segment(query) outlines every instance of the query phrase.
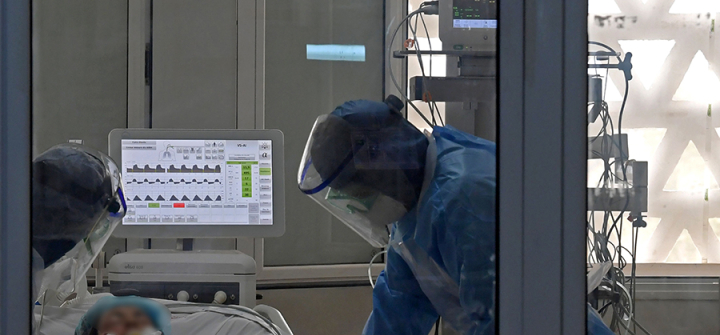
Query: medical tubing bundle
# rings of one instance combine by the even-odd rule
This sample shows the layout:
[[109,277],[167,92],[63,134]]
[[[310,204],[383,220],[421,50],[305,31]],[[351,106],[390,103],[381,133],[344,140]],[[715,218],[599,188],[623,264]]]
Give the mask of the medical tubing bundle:
[[[624,215],[629,206],[629,198],[627,196],[622,210],[616,215],[611,211],[603,211],[602,225],[596,229],[595,211],[591,211],[587,224],[588,236],[588,264],[596,264],[609,262],[612,266],[599,285],[597,290],[615,297],[607,302],[601,300],[604,304],[598,308],[599,314],[604,317],[612,309],[612,314],[609,325],[611,330],[625,334],[636,334],[637,328],[649,335],[651,334],[635,320],[636,256],[639,227],[634,225],[631,229],[631,250],[622,245],[622,236],[624,220]],[[607,92],[608,71],[606,68],[606,81],[599,114],[603,125],[597,135],[590,140],[591,144],[600,140],[600,151],[593,151],[592,155],[599,156],[603,160],[604,170],[597,184],[598,188],[609,189],[618,182],[626,189],[633,187],[627,176],[627,169],[632,160],[628,160],[628,154],[623,149],[623,138],[619,135],[616,142],[614,125],[605,96]],[[631,54],[623,61],[615,50],[602,43],[590,41],[589,44],[599,46],[611,52],[619,63],[618,68],[624,72],[625,86],[623,98],[617,120],[617,133],[622,136],[622,124],[629,91],[629,81],[632,77],[629,71]],[[623,272],[628,263],[623,254],[630,254],[631,272],[629,279]],[[615,150],[619,151],[619,158],[611,159]],[[617,239],[617,246],[610,240],[614,235]],[[588,105],[593,107],[595,102]]]
[[[420,117],[431,127],[438,125],[436,118],[436,113],[441,125],[445,124],[438,110],[437,104],[432,99],[432,95],[428,92],[426,82],[427,77],[421,55],[421,51],[417,43],[417,34],[418,18],[421,20],[429,43],[430,49],[432,49],[429,34],[422,14],[433,15],[438,15],[438,5],[437,1],[429,1],[421,3],[420,8],[410,13],[398,24],[393,33],[387,49],[387,60],[391,79],[395,87],[404,99],[407,105],[411,106]],[[409,98],[406,91],[399,84],[393,72],[392,59],[394,41],[399,31],[405,23],[409,23],[412,17],[416,17],[415,26],[409,25],[410,30],[413,35],[412,43],[415,48],[422,75],[423,83],[423,99],[427,102],[430,109],[432,121],[425,116]],[[432,75],[432,55],[430,55],[430,75]]]

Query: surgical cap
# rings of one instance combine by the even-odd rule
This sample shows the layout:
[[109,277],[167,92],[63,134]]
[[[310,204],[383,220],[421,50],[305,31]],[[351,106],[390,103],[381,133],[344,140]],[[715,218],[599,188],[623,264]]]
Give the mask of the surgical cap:
[[63,144],[54,147],[37,157],[33,162],[32,197],[32,222],[33,246],[42,257],[46,267],[53,263],[71,249],[89,233],[99,218],[109,210],[116,212],[118,204],[112,201],[113,193],[112,180],[101,158],[90,150],[78,145]]
[[150,319],[156,329],[161,331],[163,335],[171,335],[171,329],[170,324],[171,316],[169,310],[163,305],[153,300],[134,296],[119,297],[110,296],[99,299],[88,311],[82,318],[75,331],[75,335],[97,335],[97,331],[95,327],[105,313],[117,307],[134,307],[139,309],[145,313]]

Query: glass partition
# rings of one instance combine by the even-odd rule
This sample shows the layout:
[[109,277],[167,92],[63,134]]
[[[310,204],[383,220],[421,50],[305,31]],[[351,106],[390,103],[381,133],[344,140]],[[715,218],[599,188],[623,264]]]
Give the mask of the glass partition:
[[720,8],[716,1],[659,0],[654,1],[590,0],[588,20],[589,35],[588,80],[588,228],[589,300],[613,331],[619,334],[669,334],[712,333],[720,331],[716,315],[720,310],[717,278],[720,247],[718,219],[718,167],[719,123],[713,111],[720,99],[720,81],[718,77],[718,47],[715,41],[716,17]]
[[[384,1],[357,2],[353,1],[267,1],[266,34],[266,94],[265,127],[269,129],[281,129],[285,135],[287,163],[285,169],[288,185],[286,214],[289,222],[284,237],[265,240],[265,264],[269,266],[346,264],[357,263],[367,264],[378,251],[296,188],[295,177],[310,130],[317,117],[331,112],[345,101],[360,99],[383,101],[384,27]],[[356,51],[355,58],[342,55]]]
[[40,334],[226,334],[244,333],[286,335],[301,333],[326,334],[492,334],[496,324],[496,73],[498,17],[497,0],[386,1],[170,0],[100,2],[82,0],[70,2],[32,1],[31,171],[32,289],[33,328]]

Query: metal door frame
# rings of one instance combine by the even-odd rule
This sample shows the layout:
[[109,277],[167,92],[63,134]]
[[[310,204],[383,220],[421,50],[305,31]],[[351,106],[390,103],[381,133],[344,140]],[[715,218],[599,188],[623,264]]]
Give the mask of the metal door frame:
[[[586,147],[580,138],[586,139],[585,107],[587,31],[587,3],[568,0],[518,0],[500,2],[499,59],[499,212],[499,268],[498,327],[501,334],[582,334],[585,330],[585,183]],[[0,199],[0,255],[2,262],[0,277],[0,331],[10,334],[29,333],[30,302],[30,133],[30,5],[28,1],[8,0],[0,3],[0,122],[0,191],[3,195]],[[512,19],[523,17],[521,23]]]
[[32,311],[31,296],[30,196],[31,160],[31,43],[31,2],[24,0],[0,0],[0,298],[0,334],[29,334]]
[[586,239],[586,135],[587,1],[565,0],[516,0],[500,2],[499,57],[498,186],[499,235],[498,324],[500,334],[584,334],[586,327],[585,243]]

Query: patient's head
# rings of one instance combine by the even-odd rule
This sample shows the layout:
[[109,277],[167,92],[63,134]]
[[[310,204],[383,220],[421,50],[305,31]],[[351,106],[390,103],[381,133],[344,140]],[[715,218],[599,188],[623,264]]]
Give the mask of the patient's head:
[[109,296],[100,299],[82,318],[76,330],[75,335],[113,335],[152,334],[159,330],[164,335],[170,335],[170,314],[166,307],[159,303],[152,300],[138,297],[115,297]]
[[119,306],[106,311],[100,318],[95,327],[98,335],[104,335],[108,334],[119,335],[125,335],[133,331],[142,331],[148,328],[152,328],[153,324],[148,315],[141,309],[135,306]]

